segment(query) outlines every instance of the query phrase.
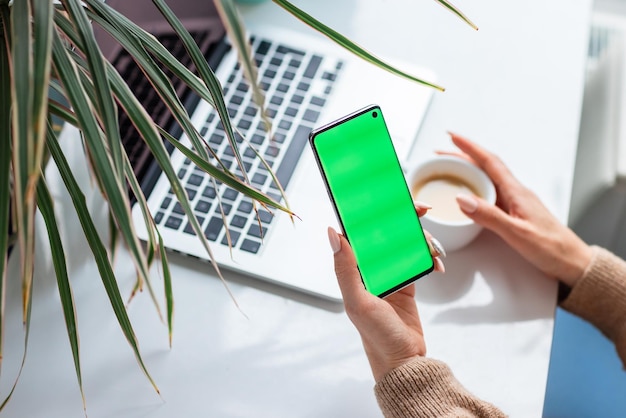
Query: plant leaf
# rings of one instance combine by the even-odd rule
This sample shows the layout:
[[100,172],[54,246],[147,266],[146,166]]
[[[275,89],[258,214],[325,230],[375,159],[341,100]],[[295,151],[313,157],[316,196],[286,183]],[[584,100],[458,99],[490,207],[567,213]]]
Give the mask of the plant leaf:
[[79,0],[60,0],[76,29],[76,33],[81,41],[81,49],[84,54],[96,92],[95,106],[102,123],[102,127],[108,140],[108,144],[119,181],[123,179],[122,143],[120,138],[117,114],[105,70],[104,60],[93,33],[93,28]]
[[[124,151],[122,154],[122,161],[125,177],[135,194],[144,214],[149,214],[145,200],[138,181],[135,175],[127,155]],[[87,75],[87,67],[83,59],[76,54],[72,55],[82,70],[79,74],[85,91],[91,100],[95,100],[95,94],[94,87]],[[161,310],[153,288],[149,276],[144,280],[139,275],[137,283],[131,295],[131,300],[137,290],[141,290],[144,282],[147,286],[150,294],[153,301],[159,317],[162,319]],[[118,230],[115,221],[115,215],[109,210],[109,230],[111,239],[110,244],[110,248],[111,262],[113,262],[116,249],[116,244],[118,236]],[[154,257],[154,250],[156,239],[151,232],[148,239],[147,258],[147,264],[150,265]],[[154,227],[153,221],[152,224],[147,226],[150,232]],[[109,63],[107,63],[106,70],[110,70]],[[99,172],[94,174],[99,177]],[[151,216],[147,219],[151,220]]]
[[45,181],[41,178],[37,188],[37,200],[39,209],[45,222],[48,233],[53,264],[55,270],[58,288],[74,362],[75,370],[83,402],[83,408],[86,409],[85,395],[83,389],[79,350],[75,305],[68,274],[65,254],[54,211],[53,201]]
[[12,60],[10,61],[13,80],[11,87],[13,124],[12,147],[12,159],[14,175],[15,208],[18,237],[22,256],[21,263],[23,318],[26,322],[27,306],[30,295],[33,277],[34,259],[34,194],[29,192],[29,179],[35,158],[35,134],[33,130],[33,86],[32,29],[31,22],[32,12],[29,1],[20,1],[13,4],[11,16],[12,46],[11,45]]
[[[5,291],[7,275],[6,274],[9,245],[8,241],[9,231],[9,218],[11,198],[11,104],[11,94],[0,94],[0,101],[0,367],[2,363],[4,342],[4,324],[6,295]],[[5,92],[10,91],[11,78],[9,60],[9,52],[7,46],[9,38],[8,33],[10,29],[5,23],[0,30],[0,91]],[[8,22],[9,9],[7,5],[1,5],[0,10],[0,20]]]
[[275,3],[304,23],[326,36],[339,45],[362,59],[396,75],[406,78],[413,81],[441,91],[445,90],[443,87],[416,77],[398,69],[387,63],[374,55],[355,43],[345,36],[324,24],[305,12],[295,6],[288,1],[284,0],[271,0]]
[[450,2],[446,0],[435,0],[438,2],[444,7],[449,10],[454,14],[464,21],[471,27],[475,30],[478,30],[478,26],[473,23],[469,18]]
[[84,196],[59,145],[50,128],[47,138],[48,148],[69,193],[75,208],[86,238],[93,254],[106,292],[121,329],[133,351],[140,367],[158,394],[159,390],[147,369],[142,359],[132,325],[126,311],[105,246],[100,237],[87,207]]
[[[168,153],[157,131],[157,128],[144,109],[112,66],[109,66],[109,74],[112,86],[121,105],[130,116],[132,122],[145,141],[163,172],[169,180],[173,193],[175,194],[190,222],[193,229],[203,245],[216,272],[224,284],[226,289],[237,307],[238,305],[234,297],[222,275],[200,225],[188,199],[187,195],[178,178],[171,164]],[[139,191],[140,198],[144,199],[143,194]],[[168,318],[171,317],[171,311],[168,311]],[[148,220],[146,222],[150,223],[152,221]]]
[[168,330],[169,342],[170,348],[172,347],[173,325],[174,301],[173,295],[172,280],[171,274],[167,260],[167,255],[161,234],[157,232],[159,241],[159,252],[162,263],[164,282],[164,293],[166,301],[166,306]]
[[139,274],[143,280],[147,280],[149,276],[144,253],[141,248],[133,226],[130,211],[130,204],[127,194],[124,179],[119,179],[115,173],[115,169],[101,135],[96,116],[91,112],[92,107],[87,99],[88,95],[82,86],[78,72],[59,36],[55,32],[53,43],[53,62],[63,84],[68,100],[71,104],[83,135],[91,161],[94,166],[93,170],[100,182],[99,184],[109,204],[117,224],[134,260]]
[[24,345],[24,350],[21,361],[18,373],[12,386],[11,389],[4,400],[0,405],[0,410],[1,412],[11,398],[16,388],[25,364],[30,331],[30,321],[32,309],[32,291],[25,299],[25,313],[24,326],[25,330]]
[[51,64],[51,48],[53,25],[53,9],[51,1],[32,0],[33,22],[33,83],[32,87],[33,93],[33,114],[32,118],[34,142],[33,146],[34,156],[29,172],[30,180],[29,193],[35,194],[36,185],[41,173],[40,168],[43,162],[46,126],[48,115],[47,109]]
[[120,32],[124,31],[129,35],[136,37],[143,47],[155,56],[155,58],[176,76],[179,78],[204,100],[208,102],[212,107],[215,107],[211,94],[202,80],[183,65],[152,35],[121,14],[111,7],[99,1],[92,3],[91,0],[87,0],[87,4],[91,7],[86,11],[92,20],[100,25],[121,44],[125,44],[125,36]]
[[211,92],[215,108],[221,120],[238,164],[245,179],[249,183],[247,173],[244,167],[238,147],[238,143],[235,136],[230,118],[224,99],[222,89],[219,81],[210,67],[209,67],[206,59],[189,33],[184,26],[173,12],[167,5],[164,0],[153,0],[153,2],[178,35],[196,67],[201,78],[205,83]]
[[206,172],[214,178],[245,194],[251,198],[270,205],[291,215],[295,215],[290,209],[275,201],[263,193],[251,187],[237,178],[218,169],[205,161],[175,138],[165,130],[160,129],[162,135],[188,158],[201,169]]
[[232,0],[213,0],[220,15],[223,23],[229,35],[230,40],[234,43],[244,74],[248,81],[251,87],[253,100],[261,111],[261,117],[264,121],[267,132],[271,132],[272,126],[270,119],[266,111],[264,94],[258,83],[258,69],[256,63],[252,57],[252,53],[244,25],[236,7]]
[[[163,65],[179,76],[184,81],[205,100],[215,108],[212,96],[216,92],[210,92],[202,82],[192,73],[184,67],[152,36],[110,7],[98,1],[86,0],[93,9],[89,15],[121,44],[128,45],[131,37],[130,32],[142,41],[143,46],[160,58]],[[184,129],[191,140],[195,148],[206,161],[207,157],[203,152],[202,146],[193,140],[195,132],[190,135],[188,131],[196,129],[189,127]],[[278,185],[274,172],[258,153],[256,154]],[[116,30],[116,26],[109,22],[118,19],[124,24],[117,26],[122,26],[130,33],[121,33],[125,30]],[[211,69],[207,67],[206,78],[213,78]],[[279,186],[280,194],[286,199],[283,189]],[[212,82],[213,87],[220,88],[218,83]],[[137,51],[133,48],[129,50],[134,54]],[[205,59],[200,65],[206,66]],[[290,209],[286,200],[285,208]],[[218,163],[222,162],[214,155]],[[219,98],[223,96],[219,90]],[[239,154],[235,145],[236,155]],[[245,190],[254,190],[250,187]],[[142,61],[142,65],[147,64]],[[289,209],[288,213],[292,214]]]

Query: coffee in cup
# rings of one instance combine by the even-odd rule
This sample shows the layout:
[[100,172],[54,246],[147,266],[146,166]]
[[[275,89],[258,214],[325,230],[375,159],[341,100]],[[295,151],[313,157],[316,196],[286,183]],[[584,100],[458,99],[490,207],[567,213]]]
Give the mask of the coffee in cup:
[[432,206],[428,213],[430,217],[450,222],[461,222],[469,219],[460,209],[456,201],[456,196],[460,194],[473,195],[482,197],[474,185],[460,177],[447,173],[441,173],[423,179],[411,186],[411,193],[414,199],[422,202],[426,202]]
[[444,155],[431,158],[419,164],[408,174],[408,184],[414,199],[433,206],[421,219],[422,226],[438,239],[446,251],[450,252],[462,248],[471,242],[481,231],[482,227],[464,214],[460,209],[456,200],[457,195],[461,194],[477,196],[495,205],[496,199],[495,187],[487,175],[479,168],[470,162],[460,157]]

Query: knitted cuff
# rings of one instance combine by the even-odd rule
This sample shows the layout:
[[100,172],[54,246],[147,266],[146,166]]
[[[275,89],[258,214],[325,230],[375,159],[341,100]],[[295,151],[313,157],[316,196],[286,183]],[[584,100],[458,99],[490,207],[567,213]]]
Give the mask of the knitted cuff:
[[574,286],[569,294],[561,304],[563,308],[593,324],[610,339],[615,343],[622,362],[626,365],[626,262],[605,249],[593,245],[593,255],[590,263],[583,275]]
[[383,377],[375,386],[375,394],[380,407],[385,417],[482,417],[501,417],[506,416],[494,406],[477,398],[467,391],[456,379],[447,365],[441,361],[419,357],[393,370]]

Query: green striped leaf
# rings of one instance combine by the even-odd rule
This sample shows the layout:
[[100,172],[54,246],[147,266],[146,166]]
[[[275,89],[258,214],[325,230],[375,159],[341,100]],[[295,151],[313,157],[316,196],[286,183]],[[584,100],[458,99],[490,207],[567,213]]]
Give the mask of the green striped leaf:
[[54,135],[50,132],[47,138],[47,146],[71,198],[88,243],[94,256],[104,287],[119,325],[134,353],[141,368],[156,391],[159,392],[158,388],[148,371],[141,356],[135,334],[131,323],[126,311],[106,248],[102,241],[86,204],[85,198],[59,145]]
[[73,23],[76,28],[76,32],[81,41],[81,49],[85,56],[97,95],[94,104],[99,116],[112,157],[113,166],[120,182],[123,178],[122,146],[119,131],[117,114],[105,70],[104,59],[94,36],[92,25],[84,10],[80,0],[60,0]]
[[236,6],[232,0],[216,0],[214,2],[231,41],[234,45],[238,55],[244,74],[248,81],[252,89],[252,96],[255,103],[261,111],[261,116],[265,124],[267,132],[271,132],[272,128],[271,122],[265,107],[265,97],[263,92],[258,83],[258,69],[256,63],[253,58],[252,53],[245,28]]
[[164,0],[153,0],[153,2],[180,38],[184,46],[196,67],[201,78],[210,90],[216,110],[221,120],[238,164],[245,179],[248,182],[247,172],[244,168],[228,111],[224,100],[223,93],[220,83],[212,70],[209,66],[206,59],[189,33],[173,12],[167,5]]
[[169,344],[172,348],[173,328],[174,300],[173,293],[171,272],[170,271],[165,248],[161,234],[157,232],[159,241],[158,247],[163,270],[164,284],[164,293],[166,301],[166,306],[168,330]]
[[83,408],[86,409],[86,405],[82,381],[82,375],[80,363],[79,346],[76,314],[73,296],[68,274],[67,267],[66,258],[57,224],[52,197],[43,179],[38,183],[37,192],[37,197],[38,207],[43,218],[47,229],[53,263],[66,326],[74,363],[75,370],[83,403]]
[[[7,257],[9,245],[8,239],[9,233],[9,219],[11,196],[10,184],[11,180],[11,111],[12,99],[10,94],[0,94],[0,101],[0,367],[3,356],[5,305],[6,298],[5,291],[7,264]],[[5,92],[11,91],[11,79],[9,57],[6,40],[8,40],[10,29],[6,23],[0,30],[0,91]],[[0,21],[8,22],[9,9],[7,5],[1,5],[0,10]]]
[[446,0],[437,0],[441,5],[450,11],[461,19],[465,22],[471,27],[475,30],[478,30],[478,26],[472,22],[469,18],[450,2]]
[[31,22],[32,14],[30,1],[18,1],[13,4],[11,15],[12,45],[11,45],[13,82],[11,86],[13,122],[12,149],[12,163],[13,163],[16,223],[18,227],[18,239],[22,256],[21,261],[22,292],[23,304],[23,317],[26,322],[27,307],[30,296],[33,276],[34,262],[34,189],[29,189],[30,174],[35,160],[35,133],[33,129],[33,104],[34,100],[33,79],[33,38]]
[[142,280],[146,280],[149,276],[144,253],[141,248],[133,226],[130,211],[130,204],[127,194],[124,179],[119,179],[115,173],[115,169],[105,144],[102,140],[101,132],[99,128],[97,116],[91,111],[92,107],[88,99],[88,95],[83,87],[76,67],[58,35],[55,34],[53,44],[53,62],[63,84],[67,97],[73,108],[86,145],[90,161],[94,167],[93,171],[99,180],[99,185],[106,197],[124,240],[128,246]]
[[398,69],[377,57],[352,41],[345,36],[324,24],[305,12],[295,6],[288,1],[284,0],[272,0],[272,1],[303,22],[327,37],[339,45],[362,59],[396,75],[441,91],[446,89],[434,83],[416,77]]
[[170,51],[157,41],[155,37],[109,6],[97,0],[87,0],[86,3],[90,7],[87,11],[88,15],[93,21],[101,26],[121,44],[124,45],[127,36],[131,35],[137,39],[145,49],[155,56],[156,59],[175,75],[179,78],[204,100],[214,107],[212,96],[210,92],[202,80],[183,65],[172,55]]

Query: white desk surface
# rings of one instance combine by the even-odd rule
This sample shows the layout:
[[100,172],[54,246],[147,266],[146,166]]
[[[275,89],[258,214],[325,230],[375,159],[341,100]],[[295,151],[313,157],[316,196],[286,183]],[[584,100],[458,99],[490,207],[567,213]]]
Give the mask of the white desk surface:
[[[373,393],[373,382],[359,337],[340,306],[228,273],[229,285],[248,319],[238,311],[208,266],[182,257],[171,256],[176,306],[173,348],[168,348],[167,327],[160,322],[147,294],[142,294],[128,307],[147,367],[161,390],[161,397],[154,392],[138,366],[114,318],[67,196],[59,192],[58,213],[64,213],[67,249],[78,312],[84,386],[89,417],[380,417]],[[590,0],[464,1],[456,2],[481,28],[476,33],[434,2],[409,0],[363,1],[301,0],[294,2],[379,54],[399,57],[436,70],[447,92],[436,94],[411,157],[413,161],[428,155],[435,149],[450,149],[446,129],[467,135],[499,154],[522,181],[531,187],[564,222],[567,218],[574,167],[591,4]],[[447,361],[461,382],[479,396],[496,404],[513,417],[541,416],[550,352],[556,287],[490,233],[484,233],[469,247],[446,258],[447,272],[420,280],[416,290],[430,356]],[[3,413],[10,417],[84,417],[45,235],[40,235],[31,336],[25,368],[13,397]],[[23,347],[17,261],[13,257],[9,274],[6,335],[0,394],[7,394],[16,374]],[[243,8],[247,20],[261,18],[279,25],[308,30],[271,3]],[[116,266],[124,294],[128,294],[134,280],[126,253],[122,249]],[[103,207],[96,195],[87,199],[96,212]]]

